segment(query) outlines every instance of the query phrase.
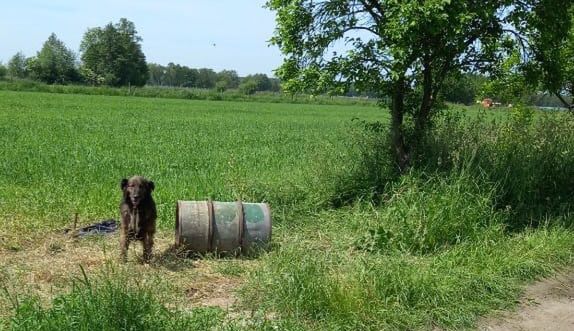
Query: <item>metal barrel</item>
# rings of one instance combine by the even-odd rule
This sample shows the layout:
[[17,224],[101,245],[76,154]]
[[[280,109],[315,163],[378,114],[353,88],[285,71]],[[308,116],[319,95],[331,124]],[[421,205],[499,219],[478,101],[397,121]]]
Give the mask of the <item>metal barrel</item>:
[[226,202],[206,201],[178,201],[176,208],[175,241],[176,247],[184,247],[189,251],[198,253],[219,252],[246,252],[253,248],[260,247],[265,248],[271,239],[271,214],[269,206],[265,203]]

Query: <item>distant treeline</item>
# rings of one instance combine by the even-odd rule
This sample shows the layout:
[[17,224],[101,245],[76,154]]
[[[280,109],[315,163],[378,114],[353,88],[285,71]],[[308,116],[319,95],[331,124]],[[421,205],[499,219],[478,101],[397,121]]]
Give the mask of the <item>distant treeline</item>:
[[116,87],[127,86],[142,86],[146,85],[214,89],[219,93],[232,88],[248,95],[261,91],[279,92],[281,83],[276,79],[260,73],[240,78],[235,70],[216,71],[206,68],[196,69],[172,63],[166,66],[147,62],[141,46],[142,39],[138,36],[134,23],[123,18],[117,23],[110,23],[103,27],[88,28],[80,44],[80,56],[77,55],[52,33],[35,56],[28,57],[21,52],[16,53],[9,61],[6,66],[0,63],[0,79],[4,78],[33,80],[49,84],[67,85],[67,84]]
[[[193,68],[183,65],[171,63],[164,65],[147,62],[141,47],[142,39],[138,35],[134,24],[123,17],[118,23],[110,23],[103,27],[89,28],[81,41],[79,57],[52,33],[35,56],[27,57],[21,52],[16,53],[5,66],[0,62],[0,79],[23,80],[32,80],[51,85],[87,85],[97,87],[134,87],[141,87],[145,85],[152,87],[172,87],[210,90],[215,94],[231,91],[234,99],[240,94],[249,96],[256,93],[267,92],[282,92],[280,80],[261,73],[240,77],[235,70],[224,70],[217,72],[208,68]],[[535,89],[530,88],[524,84],[493,80],[483,75],[471,73],[458,73],[446,78],[439,96],[442,101],[470,105],[485,97],[504,104],[517,102],[529,105],[553,107],[560,106],[560,101],[554,96],[542,95]],[[389,100],[385,91],[358,91],[351,83],[346,90],[326,96],[363,97],[373,99]],[[218,98],[194,91],[179,90],[173,93],[162,91],[151,93],[159,95],[177,95],[186,98]],[[287,95],[281,100],[294,100],[295,95]],[[12,87],[18,90],[27,84]],[[410,91],[416,93],[421,91]]]
[[255,74],[240,78],[235,70],[224,70],[219,72],[206,68],[197,69],[172,63],[165,66],[159,64],[151,63],[148,64],[149,74],[148,85],[157,86],[188,87],[194,88],[215,89],[220,92],[230,89],[238,89],[246,94],[252,94],[258,91],[263,91],[280,92],[280,83],[278,79],[274,78],[270,78],[265,74]]
[[49,84],[33,80],[17,79],[13,80],[0,80],[0,91],[38,92],[68,94],[120,96],[197,100],[224,101],[241,101],[275,103],[337,105],[367,106],[374,107],[378,106],[377,99],[361,97],[329,96],[325,95],[313,96],[302,94],[291,95],[280,92],[268,92],[264,91],[249,95],[243,93],[237,89],[231,89],[220,93],[214,89],[192,88],[188,87],[146,86],[134,88],[103,86],[95,86],[72,84],[67,85]]

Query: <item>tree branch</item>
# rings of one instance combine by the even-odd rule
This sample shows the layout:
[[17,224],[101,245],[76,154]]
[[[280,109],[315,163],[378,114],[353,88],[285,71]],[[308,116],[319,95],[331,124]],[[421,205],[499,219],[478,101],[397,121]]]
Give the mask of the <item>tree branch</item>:
[[574,104],[569,104],[563,97],[559,92],[553,92],[563,104],[568,110],[573,111],[574,111]]
[[347,32],[354,30],[364,30],[369,32],[377,36],[378,36],[378,32],[369,27],[357,26],[351,26],[353,27],[348,27],[342,30],[341,33],[341,34],[345,34]]
[[[367,0],[358,0],[365,8],[369,13],[377,25],[381,25],[383,21],[383,13],[382,9],[378,3],[377,1]],[[380,12],[379,13],[375,12],[375,8],[376,9]]]
[[502,29],[503,32],[506,32],[512,34],[520,44],[521,47],[523,51],[526,51],[528,47],[528,41],[524,36],[520,35],[517,31],[510,29]]

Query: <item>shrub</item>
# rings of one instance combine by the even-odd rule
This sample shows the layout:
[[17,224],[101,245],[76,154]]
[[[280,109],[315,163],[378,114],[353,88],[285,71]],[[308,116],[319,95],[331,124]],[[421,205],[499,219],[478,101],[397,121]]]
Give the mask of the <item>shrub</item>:
[[247,95],[254,95],[257,90],[257,84],[255,81],[251,80],[247,80],[239,85],[239,91],[244,94]]
[[333,181],[334,189],[331,199],[331,205],[337,207],[357,201],[364,200],[379,202],[385,193],[387,186],[398,178],[398,173],[392,158],[385,124],[381,122],[371,122],[355,120],[346,139],[345,150],[339,162],[339,167],[331,168],[324,168],[320,175]]
[[417,160],[417,168],[429,171],[449,171],[463,168],[477,178],[484,178],[488,181],[496,184],[497,193],[496,206],[502,210],[510,209],[512,217],[508,219],[512,229],[537,224],[548,215],[557,215],[571,212],[570,207],[574,194],[574,117],[567,113],[548,113],[534,112],[530,109],[517,106],[505,120],[488,120],[483,114],[473,119],[458,113],[450,114],[440,119],[426,139],[421,154]]
[[380,218],[372,225],[367,234],[358,240],[357,246],[362,249],[381,252],[397,250],[409,252],[415,254],[428,254],[443,248],[492,235],[502,233],[502,225],[505,220],[505,215],[494,208],[495,190],[487,182],[473,179],[466,174],[455,174],[445,178],[436,176],[426,180],[416,176],[406,176],[400,182],[397,189],[387,202]]

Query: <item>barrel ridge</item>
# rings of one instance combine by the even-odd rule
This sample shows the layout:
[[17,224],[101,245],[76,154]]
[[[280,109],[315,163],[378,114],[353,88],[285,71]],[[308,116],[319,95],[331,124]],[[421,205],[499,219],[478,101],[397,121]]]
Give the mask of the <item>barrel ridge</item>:
[[220,202],[209,199],[201,201],[186,201],[178,200],[176,206],[176,230],[176,246],[183,246],[191,252],[200,253],[216,252],[221,253],[225,252],[232,253],[248,252],[255,248],[267,247],[271,239],[272,221],[270,206],[266,203],[251,203],[238,200],[234,202]]

